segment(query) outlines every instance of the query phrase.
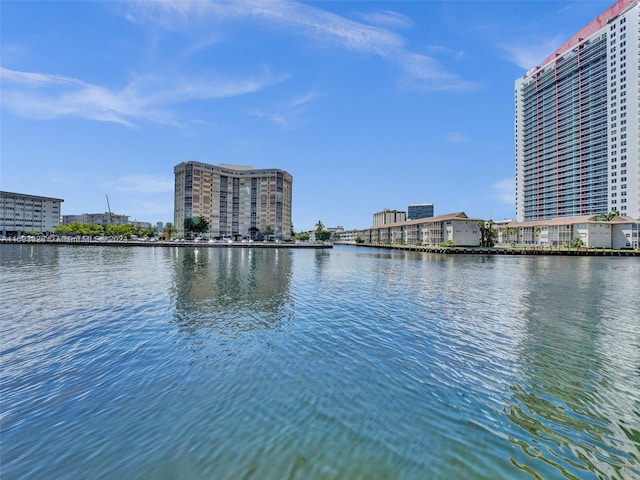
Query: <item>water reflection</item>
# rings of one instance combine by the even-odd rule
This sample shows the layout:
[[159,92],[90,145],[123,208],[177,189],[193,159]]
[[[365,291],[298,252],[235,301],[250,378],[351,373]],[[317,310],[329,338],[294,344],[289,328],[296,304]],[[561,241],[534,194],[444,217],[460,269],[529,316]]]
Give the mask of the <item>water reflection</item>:
[[244,332],[274,328],[287,323],[292,317],[292,298],[289,292],[292,264],[290,252],[276,249],[216,248],[181,248],[172,252],[175,264],[172,294],[175,303],[174,320],[182,332],[194,333],[201,329],[215,332],[221,341],[237,337]]
[[[507,418],[526,432],[526,436],[510,439],[527,456],[510,459],[514,465],[538,478],[561,475],[567,478],[583,478],[587,475],[602,478],[640,478],[639,432],[640,416],[640,381],[635,371],[638,354],[637,320],[629,322],[628,314],[636,315],[640,308],[637,296],[630,292],[619,297],[597,294],[618,286],[611,274],[612,262],[603,263],[602,259],[543,258],[528,262],[526,272],[529,284],[520,297],[524,313],[525,331],[519,350],[522,371],[520,381],[511,387],[513,397],[504,410]],[[608,330],[605,326],[613,317],[618,324],[615,330],[625,329],[624,322],[637,331],[624,352],[619,352],[615,361],[620,369],[617,374],[607,370],[613,359],[600,347]],[[622,392],[614,381],[620,374],[626,379]],[[626,397],[630,400],[622,403],[619,397]]]

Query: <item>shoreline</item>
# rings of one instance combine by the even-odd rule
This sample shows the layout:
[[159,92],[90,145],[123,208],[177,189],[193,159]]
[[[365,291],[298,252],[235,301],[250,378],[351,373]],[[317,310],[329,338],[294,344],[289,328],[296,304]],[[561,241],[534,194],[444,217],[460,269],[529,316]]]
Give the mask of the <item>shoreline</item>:
[[0,245],[61,245],[84,246],[114,246],[137,247],[192,247],[215,248],[295,248],[318,249],[329,249],[333,248],[333,244],[315,244],[291,243],[283,242],[279,243],[269,242],[260,242],[244,243],[240,242],[222,243],[216,243],[189,241],[147,241],[127,240],[101,241],[77,240],[24,240],[2,239]]
[[448,247],[397,245],[378,245],[364,244],[342,243],[336,242],[336,244],[360,247],[389,249],[394,250],[413,251],[426,253],[449,254],[486,255],[510,255],[565,256],[595,256],[618,257],[640,257],[640,251],[636,250],[585,249],[583,250],[569,249],[562,247],[548,247],[532,246],[513,249],[509,248],[467,247]]

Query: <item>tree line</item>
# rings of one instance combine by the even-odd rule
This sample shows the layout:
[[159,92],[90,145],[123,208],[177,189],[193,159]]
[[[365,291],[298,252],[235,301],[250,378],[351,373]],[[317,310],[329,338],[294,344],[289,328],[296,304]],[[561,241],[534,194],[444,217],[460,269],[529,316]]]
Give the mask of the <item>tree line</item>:
[[113,225],[97,225],[78,222],[75,222],[70,224],[57,226],[54,232],[59,235],[72,236],[87,236],[91,237],[104,236],[118,236],[128,238],[135,237],[152,237],[156,235],[156,228],[146,228],[129,224]]

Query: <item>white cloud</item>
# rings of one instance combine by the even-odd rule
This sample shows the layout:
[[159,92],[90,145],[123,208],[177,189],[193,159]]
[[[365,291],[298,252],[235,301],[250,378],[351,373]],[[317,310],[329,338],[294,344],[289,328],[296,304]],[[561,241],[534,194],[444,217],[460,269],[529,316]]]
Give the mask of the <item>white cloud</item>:
[[492,187],[494,195],[501,203],[511,205],[515,205],[515,178],[507,178],[494,183]]
[[129,126],[134,126],[136,122],[142,120],[171,125],[177,125],[177,121],[167,107],[191,100],[216,99],[237,96],[258,91],[281,82],[285,77],[278,77],[265,70],[254,77],[232,78],[213,76],[199,78],[140,76],[133,78],[123,90],[113,90],[97,85],[90,84],[77,79],[56,75],[34,72],[24,72],[0,68],[0,78],[3,82],[2,104],[17,114],[28,118],[45,119],[64,117],[72,117],[118,123]]

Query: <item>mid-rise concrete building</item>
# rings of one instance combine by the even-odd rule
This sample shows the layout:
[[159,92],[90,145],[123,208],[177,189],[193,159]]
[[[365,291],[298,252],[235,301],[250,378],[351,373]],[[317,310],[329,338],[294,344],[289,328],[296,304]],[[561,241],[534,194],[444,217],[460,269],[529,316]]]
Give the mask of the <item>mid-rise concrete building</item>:
[[522,221],[603,214],[616,209],[623,216],[640,218],[639,90],[639,71],[640,25],[638,0],[619,0],[566,42],[539,65],[515,82],[516,216],[517,220]]
[[122,225],[129,224],[129,216],[107,212],[103,213],[85,213],[78,215],[62,215],[62,225],[68,225],[74,223],[82,223],[94,225]]
[[373,224],[374,226],[391,224],[394,223],[402,222],[406,220],[406,213],[403,211],[394,210],[390,209],[385,209],[382,211],[374,213],[373,218]]
[[178,164],[174,167],[175,181],[174,226],[180,236],[184,235],[184,219],[201,217],[209,223],[209,236],[213,238],[223,237],[238,240],[245,238],[255,239],[269,227],[272,233],[268,236],[281,240],[291,239],[292,223],[291,218],[293,177],[285,171],[278,169],[256,169],[250,166],[214,165],[191,161]]
[[423,203],[421,204],[412,204],[408,205],[407,220],[417,220],[415,219],[434,217],[434,207],[432,203]]
[[60,216],[62,199],[2,191],[0,194],[0,234],[4,236],[14,236],[23,234],[24,232],[33,231],[48,233],[52,233],[60,224]]

